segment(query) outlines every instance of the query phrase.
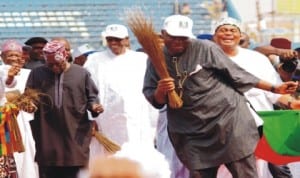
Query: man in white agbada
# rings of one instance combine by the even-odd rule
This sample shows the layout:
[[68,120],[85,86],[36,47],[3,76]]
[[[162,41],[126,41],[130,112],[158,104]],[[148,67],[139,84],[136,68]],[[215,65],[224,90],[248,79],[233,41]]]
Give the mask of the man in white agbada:
[[[128,35],[128,31],[125,26],[117,24],[111,24],[113,25],[108,25],[103,33],[107,42],[108,48],[107,50],[100,52],[96,52],[88,56],[88,59],[84,66],[91,74],[92,78],[99,89],[99,97],[105,111],[96,119],[100,132],[118,144],[121,145],[126,142],[147,143],[153,144],[154,131],[151,127],[151,123],[153,118],[157,119],[156,110],[149,105],[142,93],[143,80],[146,66],[147,56],[144,52],[138,52],[128,49],[125,45]],[[99,143],[95,143],[95,140],[92,140],[91,149],[90,151],[91,155],[100,155],[98,154],[106,155],[104,148]]]
[[[214,33],[213,39],[223,50],[227,56],[241,67],[247,71],[260,78],[268,81],[276,85],[282,83],[280,77],[271,64],[266,56],[262,55],[262,54],[252,50],[242,48],[238,46],[240,39],[241,35],[240,24],[237,20],[230,18],[224,18],[219,21],[216,25],[213,31]],[[260,111],[270,111],[274,110],[273,104],[279,104],[283,106],[289,107],[289,109],[297,108],[299,104],[299,101],[294,100],[290,95],[284,95],[276,94],[256,88],[253,88],[244,93],[244,94],[255,110]],[[271,173],[274,177],[286,177],[284,178],[292,177],[291,173],[288,167],[284,165],[278,166],[272,165],[274,164],[269,164],[269,169]],[[259,160],[257,161],[258,173],[259,177],[264,178],[269,177],[268,169],[265,161]],[[251,109],[257,122],[257,127],[262,126],[263,122],[259,121],[260,120],[256,113]],[[226,175],[220,175],[224,172],[220,171],[218,176],[224,178]],[[288,104],[291,100],[293,103]]]
[[[22,136],[22,140],[25,148],[25,151],[21,153],[14,153],[14,157],[16,162],[18,176],[24,178],[38,178],[38,169],[36,164],[34,160],[35,151],[34,142],[32,135],[30,126],[29,121],[33,119],[33,114],[30,114],[21,110],[20,109],[17,119],[18,125]],[[1,56],[4,63],[3,68],[7,70],[12,66],[17,65],[21,67],[23,66],[25,61],[22,60],[22,48],[30,48],[27,46],[23,46],[18,42],[14,40],[6,40],[2,45],[1,52]],[[15,79],[17,82],[14,87],[5,87],[6,97],[8,97],[10,92],[15,92],[24,93],[25,86],[30,70],[28,69],[21,68],[19,72],[15,77]]]

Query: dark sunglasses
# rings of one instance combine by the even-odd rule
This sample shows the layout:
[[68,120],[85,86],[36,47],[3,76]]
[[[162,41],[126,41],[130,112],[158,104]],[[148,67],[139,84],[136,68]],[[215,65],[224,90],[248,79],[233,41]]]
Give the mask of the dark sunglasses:
[[122,41],[122,39],[113,37],[106,37],[106,40],[109,42],[115,41],[118,42]]

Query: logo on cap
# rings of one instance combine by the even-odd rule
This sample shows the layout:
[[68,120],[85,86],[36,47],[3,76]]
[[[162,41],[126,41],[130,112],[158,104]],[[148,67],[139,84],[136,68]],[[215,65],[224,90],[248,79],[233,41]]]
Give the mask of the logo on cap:
[[113,31],[117,31],[118,29],[118,27],[116,26],[111,26],[110,25],[109,30]]
[[179,28],[188,28],[188,24],[189,25],[187,21],[180,21],[179,24]]
[[104,37],[114,37],[122,39],[128,37],[128,32],[127,28],[123,25],[115,24],[110,24],[112,25],[108,25],[103,33]]

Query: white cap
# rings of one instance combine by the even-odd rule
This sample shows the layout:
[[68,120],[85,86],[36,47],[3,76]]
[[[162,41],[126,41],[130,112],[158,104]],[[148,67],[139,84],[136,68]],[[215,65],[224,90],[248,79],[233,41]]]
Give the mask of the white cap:
[[80,46],[75,49],[74,50],[72,54],[73,57],[75,58],[82,55],[92,52],[93,52],[96,50],[88,44],[84,44]]
[[108,25],[103,33],[102,33],[104,37],[114,37],[118,38],[123,39],[129,36],[127,28],[123,25],[115,24],[110,24],[112,25]]
[[241,22],[236,19],[229,17],[225,17],[227,18],[223,18],[216,22],[212,27],[212,34],[214,34],[219,27],[225,25],[230,25],[235,26],[241,31],[242,31],[241,26]]
[[194,36],[192,32],[193,22],[189,17],[182,15],[173,15],[166,18],[163,25],[163,29],[166,30],[167,33],[172,36],[187,37],[194,38]]

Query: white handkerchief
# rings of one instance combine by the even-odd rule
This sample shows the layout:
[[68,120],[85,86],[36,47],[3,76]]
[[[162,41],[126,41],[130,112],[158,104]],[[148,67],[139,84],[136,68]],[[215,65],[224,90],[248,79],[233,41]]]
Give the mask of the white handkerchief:
[[189,76],[190,76],[196,73],[202,69],[202,66],[199,64],[197,64],[195,70],[190,73]]

